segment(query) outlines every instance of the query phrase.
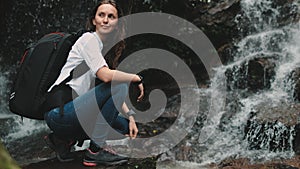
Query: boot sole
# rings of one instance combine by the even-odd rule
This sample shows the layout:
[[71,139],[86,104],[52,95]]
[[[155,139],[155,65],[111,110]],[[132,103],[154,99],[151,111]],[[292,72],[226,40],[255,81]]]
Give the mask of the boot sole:
[[100,161],[98,162],[86,160],[84,158],[83,165],[90,167],[94,167],[100,164],[108,166],[119,165],[123,164],[125,163],[129,161],[127,160],[123,160],[111,162],[104,161]]

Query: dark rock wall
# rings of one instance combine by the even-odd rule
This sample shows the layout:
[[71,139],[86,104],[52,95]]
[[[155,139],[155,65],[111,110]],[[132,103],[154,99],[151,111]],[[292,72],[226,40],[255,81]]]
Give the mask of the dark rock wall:
[[[13,0],[11,1],[5,1],[1,2],[1,21],[0,42],[2,45],[2,49],[0,52],[0,65],[13,65],[18,61],[23,50],[28,44],[37,40],[44,34],[55,31],[75,31],[85,26],[85,22],[90,10],[97,1],[79,0],[68,1],[54,0],[29,1],[21,0],[19,1]],[[132,0],[127,3],[120,1],[125,14],[131,13],[153,11],[159,11],[179,16],[190,21],[203,30],[217,48],[231,41],[235,31],[234,27],[235,25],[233,20],[238,10],[238,1],[223,2],[219,4],[214,1],[212,3],[208,3],[179,0],[159,1],[140,1]],[[178,51],[177,53],[187,60],[191,54],[183,51]],[[201,65],[200,61],[195,62],[191,62],[197,65]],[[174,46],[179,44],[170,43]]]
[[1,20],[3,23],[1,29],[1,39],[2,49],[0,55],[2,63],[8,64],[10,65],[15,63],[21,56],[20,56],[25,47],[30,43],[35,41],[45,34],[50,32],[57,31],[74,31],[84,26],[88,11],[91,6],[93,6],[93,1],[63,1],[57,0],[49,1],[43,0],[45,1],[19,1],[13,0],[5,2],[0,6],[6,10],[0,11],[4,13],[4,16]]

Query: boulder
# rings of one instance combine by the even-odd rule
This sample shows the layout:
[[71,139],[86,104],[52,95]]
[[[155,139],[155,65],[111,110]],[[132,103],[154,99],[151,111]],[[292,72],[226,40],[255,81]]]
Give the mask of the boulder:
[[269,89],[270,87],[275,74],[275,69],[276,65],[273,59],[277,57],[276,56],[272,57],[264,57],[258,56],[253,59],[246,61],[240,65],[235,65],[230,68],[226,70],[227,82],[227,87],[229,90],[238,89],[245,89],[251,93],[254,93],[264,89]]
[[191,10],[192,12],[190,20],[204,32],[212,42],[217,49],[223,45],[227,43],[232,41],[236,36],[237,29],[235,19],[236,15],[240,12],[240,8],[239,4],[240,0],[225,0],[221,2],[214,2],[203,4],[205,3],[199,3],[194,5]]
[[287,83],[290,85],[290,89],[293,96],[294,101],[295,101],[299,102],[300,100],[300,68],[297,68],[291,72],[288,77],[288,79],[290,83]]
[[255,111],[251,112],[251,116],[249,119],[245,128],[245,138],[248,142],[249,146],[249,149],[261,149],[273,151],[277,152],[279,151],[294,150],[296,153],[300,148],[300,127],[294,127],[299,125],[298,118],[300,114],[300,104],[287,103],[283,102],[274,106],[274,103],[268,103],[267,101],[257,105],[254,109]]

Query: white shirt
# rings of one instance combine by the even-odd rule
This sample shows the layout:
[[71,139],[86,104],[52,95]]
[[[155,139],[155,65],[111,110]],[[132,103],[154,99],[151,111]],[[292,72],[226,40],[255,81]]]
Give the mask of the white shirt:
[[84,61],[89,68],[89,71],[78,77],[71,80],[66,83],[79,95],[86,93],[90,89],[91,83],[96,77],[96,72],[101,68],[105,66],[109,67],[108,66],[102,54],[103,44],[99,36],[94,31],[93,33],[87,32],[82,35],[75,43],[72,47],[66,62],[61,71],[60,75],[54,83],[49,89],[48,92],[50,92],[53,87],[60,84],[62,82],[68,77],[69,77],[72,70]]

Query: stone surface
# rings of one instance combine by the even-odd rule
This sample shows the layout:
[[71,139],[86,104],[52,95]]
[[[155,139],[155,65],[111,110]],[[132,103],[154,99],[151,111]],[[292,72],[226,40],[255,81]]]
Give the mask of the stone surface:
[[276,106],[272,103],[264,102],[255,107],[255,112],[252,112],[250,118],[247,123],[245,130],[245,137],[248,141],[250,149],[267,149],[273,151],[283,151],[294,150],[296,153],[300,147],[299,137],[300,137],[299,128],[294,127],[299,124],[298,118],[300,115],[300,105],[298,104],[281,103],[280,106]]
[[297,68],[291,72],[288,78],[289,80],[289,85],[291,86],[291,90],[294,90],[290,92],[294,93],[293,94],[293,97],[295,101],[299,102],[300,100],[300,68]]
[[275,61],[277,57],[278,56],[267,57],[261,56],[257,56],[252,59],[245,61],[239,66],[233,66],[233,67],[226,70],[227,81],[227,85],[229,90],[240,89],[245,89],[250,93],[254,93],[259,91],[260,90],[269,89],[271,85],[271,83],[275,75],[275,71],[276,65]]

